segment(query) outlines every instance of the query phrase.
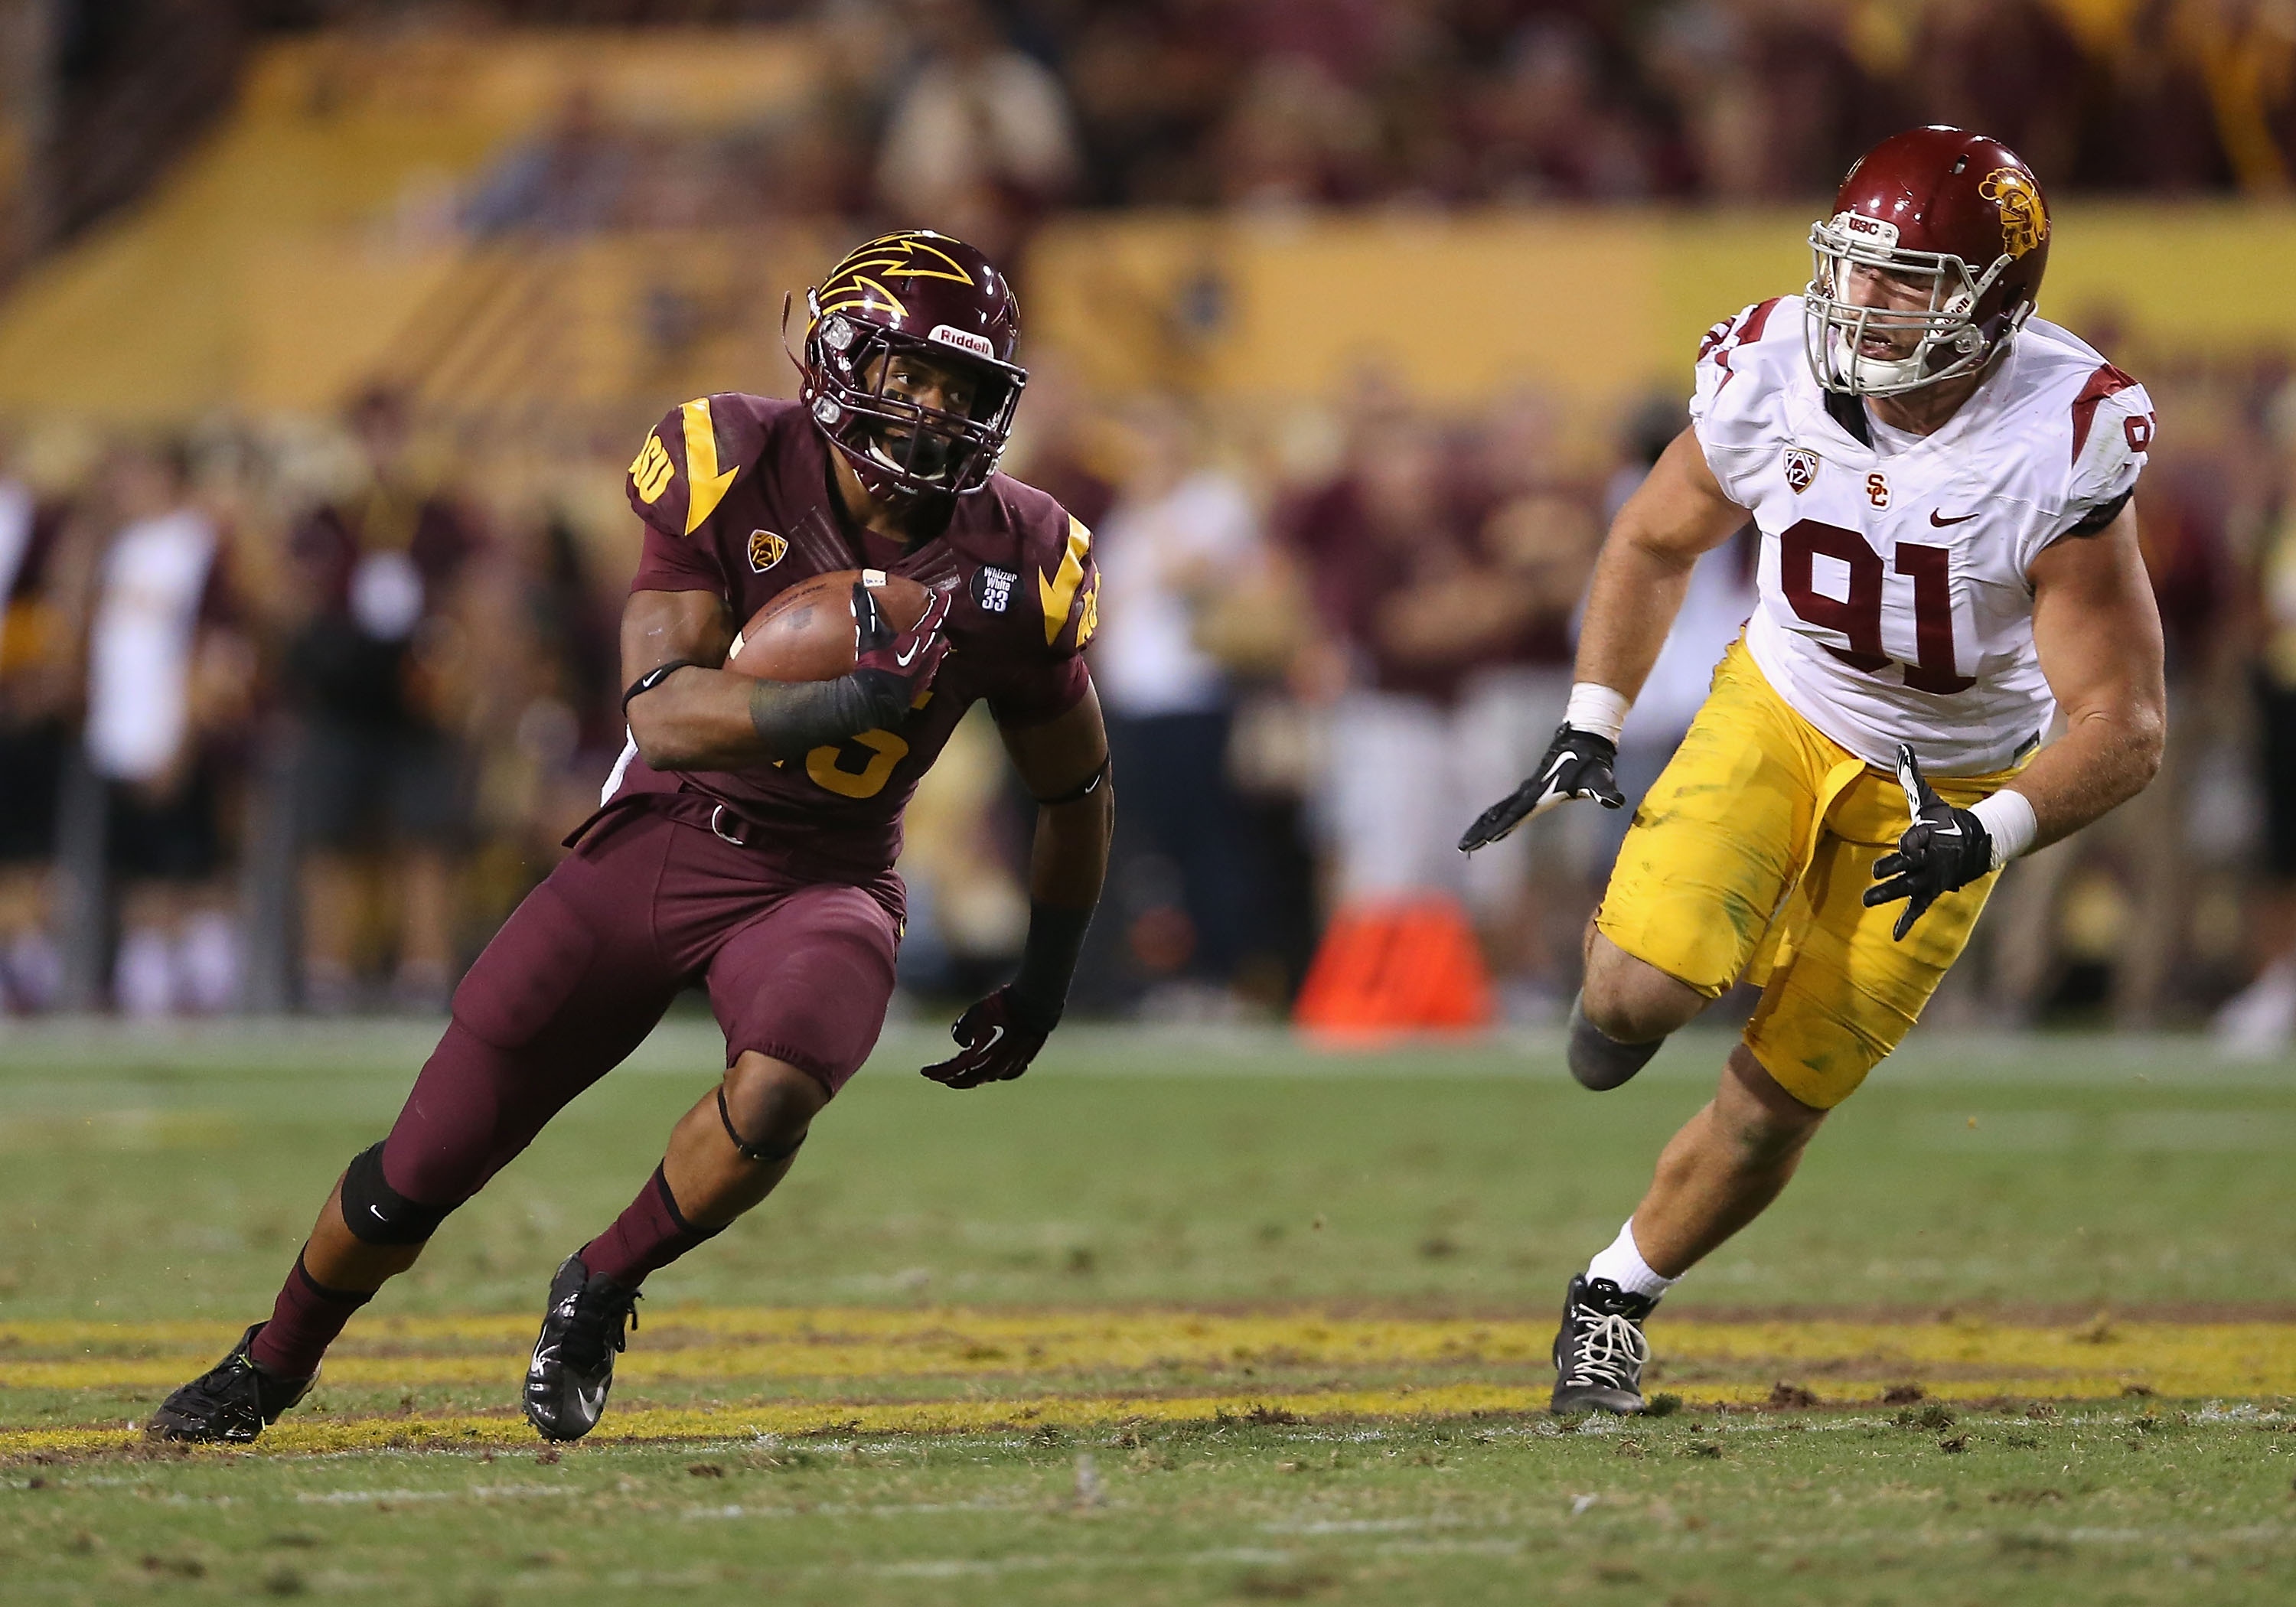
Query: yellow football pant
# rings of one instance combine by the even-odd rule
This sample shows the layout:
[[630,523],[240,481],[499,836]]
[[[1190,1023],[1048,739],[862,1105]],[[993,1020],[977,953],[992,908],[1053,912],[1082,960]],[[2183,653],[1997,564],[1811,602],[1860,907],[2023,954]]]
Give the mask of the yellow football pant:
[[[1910,817],[1896,775],[1873,768],[1813,727],[1771,688],[1740,640],[1718,666],[1710,693],[1677,752],[1638,808],[1596,918],[1597,929],[1624,951],[1715,998],[1742,977],[1765,989],[1744,1040],[1764,1069],[1795,1098],[1822,1110],[1841,1103],[1900,1041],[1966,942],[1998,873],[1938,899],[1900,944],[1890,938],[1903,903],[1868,909],[1861,903],[1876,860],[1894,849]],[[2013,777],[2014,769],[1984,776],[1932,778],[1939,794],[1966,808]]]

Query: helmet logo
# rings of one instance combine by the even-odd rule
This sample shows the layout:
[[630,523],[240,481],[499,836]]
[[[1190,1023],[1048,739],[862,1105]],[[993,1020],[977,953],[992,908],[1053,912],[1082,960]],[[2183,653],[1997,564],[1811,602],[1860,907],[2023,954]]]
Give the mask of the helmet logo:
[[754,571],[763,573],[777,564],[787,553],[788,540],[779,534],[758,528],[750,532],[747,545],[747,557]]
[[1894,250],[1898,244],[1901,232],[1895,223],[1853,211],[1838,214],[1834,226],[1845,234],[1866,241],[1883,250]]
[[1985,199],[1995,202],[1999,211],[2005,254],[2015,259],[2037,249],[2047,240],[2049,225],[2044,202],[2030,176],[2015,168],[2005,167],[1991,171],[1980,183],[1978,193]]
[[1790,488],[1797,495],[1804,493],[1814,481],[1821,461],[1816,453],[1795,447],[1785,453],[1784,462],[1785,477]]
[[939,324],[931,331],[928,339],[932,341],[943,343],[980,357],[994,359],[996,348],[988,338],[976,332],[963,331],[946,324]]
[[855,250],[832,270],[818,293],[824,312],[882,306],[898,318],[908,315],[905,304],[881,283],[881,278],[946,279],[971,286],[975,281],[959,260],[933,242],[936,237],[919,231],[883,235]]

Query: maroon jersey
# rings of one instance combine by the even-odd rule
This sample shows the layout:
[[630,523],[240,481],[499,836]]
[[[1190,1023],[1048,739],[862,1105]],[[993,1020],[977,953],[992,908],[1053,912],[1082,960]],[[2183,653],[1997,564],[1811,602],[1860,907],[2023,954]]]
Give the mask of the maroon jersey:
[[673,791],[696,791],[724,804],[767,841],[864,874],[890,865],[899,851],[901,812],[967,708],[985,697],[999,724],[1019,726],[1047,720],[1074,707],[1089,685],[1080,652],[1096,628],[1099,584],[1090,531],[1045,493],[998,473],[980,491],[958,498],[948,527],[937,537],[907,545],[847,528],[833,503],[826,449],[805,413],[792,403],[729,392],[691,401],[670,412],[650,435],[630,470],[627,492],[646,529],[633,591],[707,590],[725,599],[742,623],[783,589],[822,572],[874,567],[953,594],[945,634],[951,648],[931,685],[898,730],[872,730],[802,756],[732,772],[656,773],[627,745],[603,797]]

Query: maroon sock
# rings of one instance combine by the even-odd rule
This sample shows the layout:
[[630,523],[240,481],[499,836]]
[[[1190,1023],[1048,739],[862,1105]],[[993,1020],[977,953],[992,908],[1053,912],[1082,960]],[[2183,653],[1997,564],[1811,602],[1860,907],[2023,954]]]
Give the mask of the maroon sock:
[[593,1275],[602,1275],[625,1288],[636,1289],[649,1274],[671,1262],[723,1229],[697,1229],[685,1220],[670,1192],[663,1168],[659,1166],[651,1179],[611,1226],[579,1251],[584,1264]]
[[324,1352],[357,1310],[373,1299],[373,1291],[339,1291],[322,1285],[309,1275],[300,1253],[276,1300],[273,1314],[250,1343],[249,1355],[260,1367],[283,1378],[305,1378],[316,1373]]

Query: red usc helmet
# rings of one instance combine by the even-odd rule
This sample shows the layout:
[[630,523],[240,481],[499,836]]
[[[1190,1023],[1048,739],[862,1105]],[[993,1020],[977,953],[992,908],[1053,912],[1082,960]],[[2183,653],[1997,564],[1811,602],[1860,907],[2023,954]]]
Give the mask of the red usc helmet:
[[[2028,165],[1997,141],[1955,128],[1932,125],[1883,140],[1851,167],[1837,193],[1833,216],[1810,230],[1815,274],[1806,294],[1805,337],[1810,367],[1822,388],[1849,395],[1898,395],[1981,368],[2003,350],[2033,308],[2047,259],[2051,222],[2041,186]],[[1894,308],[1857,305],[1850,297],[1853,272],[1861,267],[1929,287],[1926,307]]]
[[[806,298],[807,323],[801,359],[792,358],[801,376],[800,398],[828,443],[844,456],[871,495],[890,501],[969,493],[985,485],[1005,448],[1027,372],[1011,361],[1019,333],[1018,301],[1006,279],[974,247],[929,231],[903,231],[879,237],[849,253]],[[903,353],[967,373],[979,381],[969,407],[963,413],[942,410],[888,391],[888,381]]]

